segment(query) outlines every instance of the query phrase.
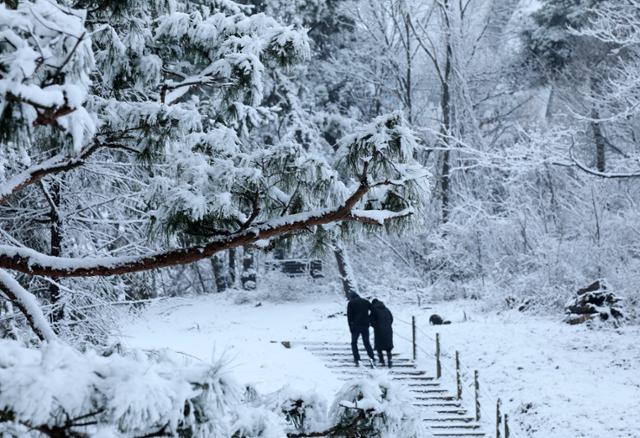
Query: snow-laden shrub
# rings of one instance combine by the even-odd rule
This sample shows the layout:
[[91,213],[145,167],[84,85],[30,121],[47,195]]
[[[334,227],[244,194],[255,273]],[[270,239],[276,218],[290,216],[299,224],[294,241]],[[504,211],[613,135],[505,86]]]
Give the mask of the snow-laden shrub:
[[[184,359],[163,351],[148,354],[137,352],[104,356],[92,351],[81,353],[62,343],[51,343],[39,349],[28,349],[13,341],[0,341],[0,435],[23,428],[64,431],[68,436],[140,436],[162,432],[168,435],[184,437],[212,437],[229,438],[235,429],[231,427],[243,414],[238,413],[239,393],[236,385],[225,376],[220,364],[189,363]],[[40,436],[35,432],[30,432],[25,429],[17,436]]]
[[270,411],[264,407],[256,406],[247,406],[240,409],[232,426],[233,433],[230,438],[282,438],[286,436],[284,420],[274,412]]
[[334,425],[335,436],[353,436],[357,433],[370,438],[416,438],[424,436],[419,416],[414,408],[412,398],[405,388],[384,376],[374,376],[347,383],[338,393],[329,413],[330,419]]
[[328,428],[327,413],[328,408],[325,400],[317,394],[306,391],[302,391],[289,387],[285,387],[266,398],[266,404],[272,410],[281,414],[289,425],[291,430],[298,433],[307,433],[320,431]]

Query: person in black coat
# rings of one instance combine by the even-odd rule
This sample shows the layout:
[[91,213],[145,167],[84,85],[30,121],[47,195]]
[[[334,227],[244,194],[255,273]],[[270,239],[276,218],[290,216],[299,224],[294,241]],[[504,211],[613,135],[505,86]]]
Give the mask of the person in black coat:
[[392,325],[393,321],[393,316],[389,309],[381,301],[374,299],[371,304],[371,318],[370,316],[371,325],[374,329],[374,337],[375,335],[374,345],[378,355],[380,362],[384,366],[385,364],[383,351],[387,351],[388,367],[392,367],[393,335]]
[[351,344],[355,365],[359,367],[360,357],[358,349],[358,338],[362,336],[362,341],[369,357],[372,367],[374,357],[373,350],[371,346],[369,338],[370,312],[371,305],[368,300],[361,298],[356,292],[349,294],[349,300],[347,308],[347,315],[349,327],[351,334]]

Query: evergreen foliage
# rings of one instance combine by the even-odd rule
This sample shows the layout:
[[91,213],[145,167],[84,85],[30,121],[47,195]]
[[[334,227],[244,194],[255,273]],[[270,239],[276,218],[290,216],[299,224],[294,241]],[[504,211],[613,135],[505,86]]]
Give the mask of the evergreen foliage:
[[[25,203],[37,211],[44,202],[34,185],[62,187],[49,202],[54,219],[39,231],[40,241],[30,246],[40,254],[54,256],[46,276],[76,276],[70,272],[60,275],[60,266],[73,267],[74,262],[55,259],[60,256],[77,260],[90,254],[101,267],[89,275],[114,275],[113,267],[120,265],[119,275],[156,268],[154,251],[169,250],[167,267],[182,263],[179,247],[201,244],[211,248],[233,246],[253,243],[248,234],[272,233],[274,238],[301,231],[324,239],[322,228],[305,224],[325,215],[318,225],[347,220],[353,232],[357,223],[385,223],[408,216],[421,205],[427,192],[416,190],[413,179],[426,177],[415,158],[420,147],[408,125],[396,115],[389,116],[393,127],[376,122],[367,128],[385,131],[371,143],[387,151],[373,155],[370,175],[362,165],[371,151],[347,140],[336,154],[330,154],[317,125],[309,122],[311,109],[302,106],[288,71],[310,56],[309,38],[300,24],[284,25],[262,12],[256,13],[251,7],[225,0],[154,2],[129,1],[117,2],[82,1],[72,5],[38,0],[20,2],[15,10],[2,6],[1,31],[10,36],[1,43],[6,55],[2,58],[0,88],[5,156],[16,155],[24,159],[3,168],[4,182],[0,187],[0,199],[12,208]],[[382,220],[347,212],[375,208],[366,192],[394,185],[387,193],[402,196],[402,202],[380,203]],[[337,5],[316,5],[307,20],[327,21]],[[58,297],[79,284],[71,279],[44,296],[61,309]],[[142,258],[137,268],[123,268],[124,259],[106,258],[113,255]],[[89,209],[88,225],[71,226],[76,215]],[[21,233],[19,220],[7,220],[19,240],[31,237]],[[121,285],[112,284],[105,296],[108,300],[122,292]],[[82,207],[89,198],[103,198],[96,207]],[[31,262],[21,274],[36,273]],[[78,181],[86,183],[84,193],[76,190]],[[329,19],[326,32],[338,25]],[[392,137],[384,138],[388,129],[396,130]],[[12,261],[0,267],[16,269]],[[137,226],[117,227],[118,222]]]

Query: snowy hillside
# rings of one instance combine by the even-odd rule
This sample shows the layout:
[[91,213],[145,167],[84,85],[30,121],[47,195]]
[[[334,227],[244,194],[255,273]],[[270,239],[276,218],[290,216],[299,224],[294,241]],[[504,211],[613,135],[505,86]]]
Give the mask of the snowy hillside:
[[[416,315],[418,322],[419,360],[428,368],[435,369],[433,336],[439,331],[442,340],[444,372],[443,379],[453,388],[454,350],[461,352],[465,391],[471,393],[472,369],[480,370],[483,411],[490,426],[494,420],[495,398],[500,397],[511,420],[513,437],[557,438],[576,437],[640,437],[640,422],[636,415],[640,406],[640,378],[636,364],[640,362],[639,328],[591,330],[566,325],[554,320],[529,316],[514,311],[506,314],[481,313],[474,302],[459,302],[437,305],[432,309],[419,309],[413,304],[392,301],[387,303],[396,315],[396,340],[399,351],[410,356],[411,316]],[[332,400],[342,383],[318,358],[296,345],[296,341],[335,341],[349,343],[344,301],[338,296],[331,295],[306,299],[300,302],[233,304],[233,293],[227,295],[165,300],[154,305],[123,329],[125,345],[142,348],[171,348],[204,361],[224,357],[237,381],[255,384],[260,391],[271,392],[286,386],[319,394],[327,400]],[[453,320],[452,325],[435,327],[427,325],[430,313],[439,313]],[[291,350],[284,347],[282,341],[293,342]]]

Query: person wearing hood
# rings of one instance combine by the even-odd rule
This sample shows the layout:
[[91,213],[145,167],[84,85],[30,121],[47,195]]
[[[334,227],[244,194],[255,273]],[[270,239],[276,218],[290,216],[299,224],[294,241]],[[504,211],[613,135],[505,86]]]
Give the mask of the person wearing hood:
[[388,360],[387,359],[387,364],[390,369],[392,365],[393,335],[392,325],[393,323],[393,316],[389,309],[385,306],[383,302],[376,299],[374,299],[371,304],[371,318],[370,316],[371,325],[374,329],[374,347],[377,352],[381,365],[385,366],[383,351],[386,351]]
[[370,311],[371,305],[368,300],[362,298],[357,294],[353,292],[348,295],[349,300],[347,308],[347,315],[349,327],[351,334],[351,343],[354,360],[356,367],[359,366],[360,356],[358,346],[358,339],[362,336],[362,341],[369,357],[370,366],[374,367],[374,354],[369,339]]

